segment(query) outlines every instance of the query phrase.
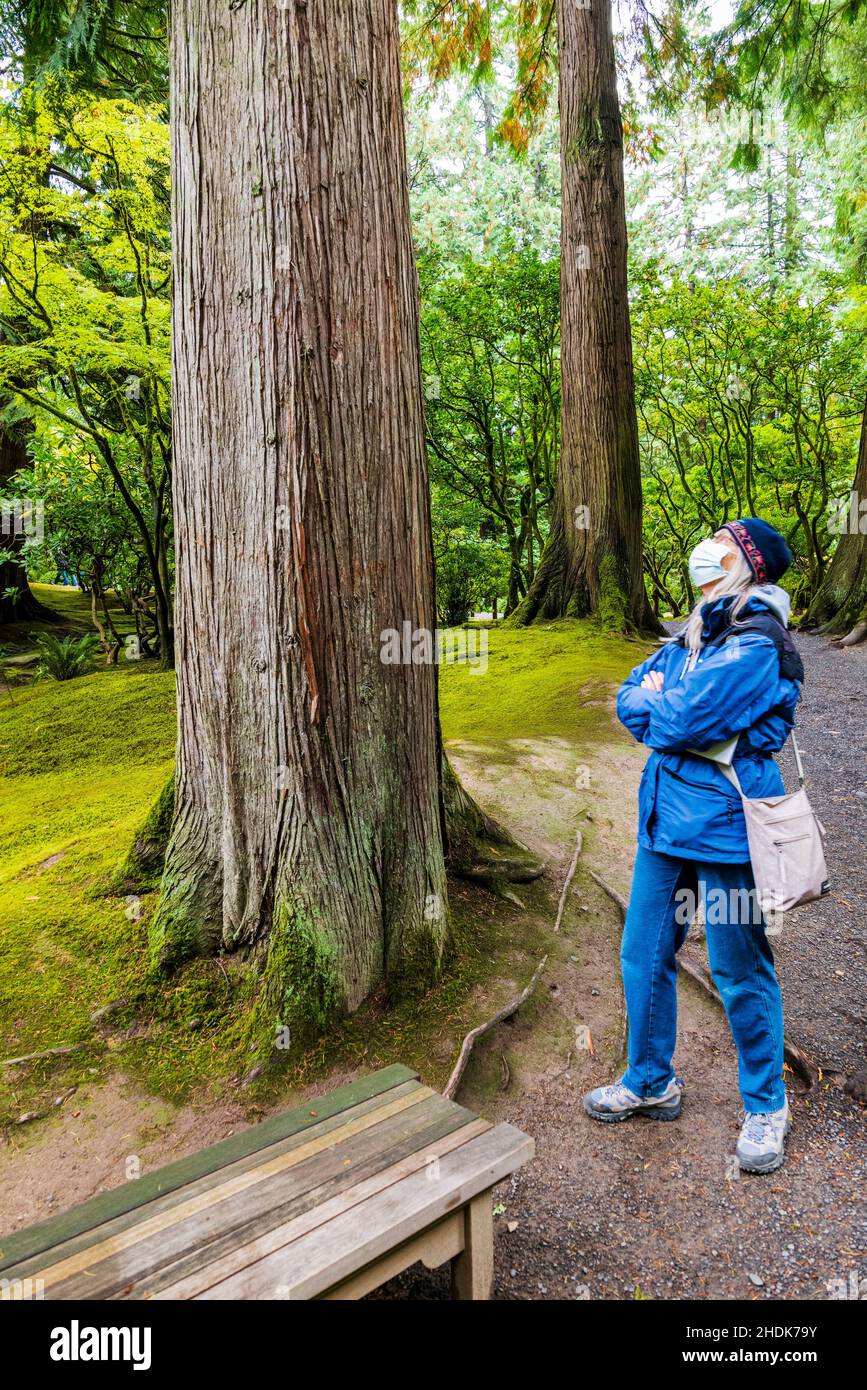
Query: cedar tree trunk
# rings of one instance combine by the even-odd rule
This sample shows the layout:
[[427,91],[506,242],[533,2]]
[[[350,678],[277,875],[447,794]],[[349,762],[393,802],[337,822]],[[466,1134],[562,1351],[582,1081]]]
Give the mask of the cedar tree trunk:
[[528,623],[540,617],[595,615],[613,629],[658,628],[646,597],[642,573],[641,488],[628,301],[622,132],[608,0],[595,0],[591,8],[580,8],[573,3],[557,5],[562,179],[561,274],[562,451],[548,539],[534,582],[512,621]]
[[433,571],[423,426],[415,267],[410,233],[396,11],[392,0],[318,0],[214,6],[206,0],[180,0],[172,6],[174,216],[174,417],[179,731],[175,809],[155,927],[155,947],[163,965],[217,949],[251,948],[264,972],[265,996],[278,1020],[322,1026],[385,982],[392,997],[425,989],[439,972],[448,932],[436,672],[416,640],[410,664],[383,664],[381,633],[434,629]]
[[865,403],[860,436],[859,454],[844,531],[840,537],[829,568],[810,606],[807,621],[810,626],[820,625],[825,632],[843,634],[838,645],[853,645],[867,638],[867,403]]

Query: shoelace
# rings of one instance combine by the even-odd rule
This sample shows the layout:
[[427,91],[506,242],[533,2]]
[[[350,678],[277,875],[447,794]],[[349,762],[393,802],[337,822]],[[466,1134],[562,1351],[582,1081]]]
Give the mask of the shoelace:
[[616,1103],[623,1102],[627,1104],[633,1104],[636,1098],[632,1092],[621,1082],[616,1082],[605,1088],[609,1095],[612,1103]]
[[744,1135],[748,1140],[757,1144],[761,1144],[773,1134],[774,1125],[770,1115],[765,1113],[750,1113],[745,1121]]

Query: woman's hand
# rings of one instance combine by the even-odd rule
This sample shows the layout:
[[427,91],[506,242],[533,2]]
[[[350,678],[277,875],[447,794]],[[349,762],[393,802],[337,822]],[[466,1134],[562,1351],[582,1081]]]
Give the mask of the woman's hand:
[[654,670],[647,673],[642,677],[641,686],[659,691],[663,690],[663,675],[661,671]]

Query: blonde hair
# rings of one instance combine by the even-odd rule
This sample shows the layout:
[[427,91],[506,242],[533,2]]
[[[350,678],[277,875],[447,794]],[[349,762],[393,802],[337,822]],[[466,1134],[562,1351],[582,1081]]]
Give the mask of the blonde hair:
[[725,577],[717,581],[710,592],[701,596],[692,610],[684,630],[685,646],[689,653],[689,667],[694,665],[700,649],[703,624],[702,608],[708,603],[731,594],[736,596],[730,610],[730,621],[734,623],[742,609],[758,586],[743,551],[738,546],[732,567],[726,571]]

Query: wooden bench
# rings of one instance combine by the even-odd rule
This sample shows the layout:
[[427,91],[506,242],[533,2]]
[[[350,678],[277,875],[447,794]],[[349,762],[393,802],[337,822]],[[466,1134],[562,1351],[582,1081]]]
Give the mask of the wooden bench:
[[4,1298],[35,1296],[50,1299],[357,1299],[420,1259],[430,1268],[451,1260],[453,1298],[491,1298],[493,1269],[492,1187],[534,1156],[533,1140],[508,1123],[493,1125],[420,1083],[416,1072],[394,1064],[190,1156],[94,1198],[45,1223],[0,1239],[0,1287]]

